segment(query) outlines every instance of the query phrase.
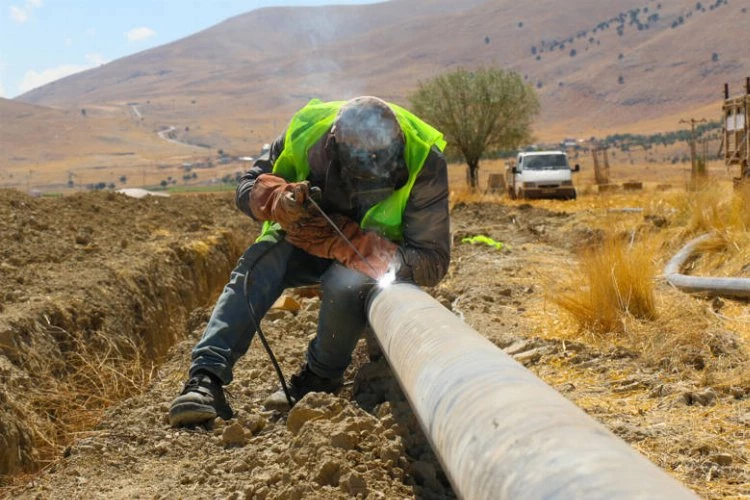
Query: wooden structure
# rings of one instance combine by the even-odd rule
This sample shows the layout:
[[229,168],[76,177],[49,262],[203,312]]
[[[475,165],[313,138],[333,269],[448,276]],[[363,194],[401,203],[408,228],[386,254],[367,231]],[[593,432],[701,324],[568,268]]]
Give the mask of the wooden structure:
[[504,174],[489,174],[487,192],[490,193],[504,193],[507,188]]
[[706,167],[707,155],[705,154],[701,157],[698,156],[697,149],[697,140],[695,130],[697,123],[706,123],[705,119],[697,120],[693,118],[687,120],[682,119],[678,123],[689,123],[691,126],[691,133],[689,142],[691,158],[691,182],[696,182],[698,179],[706,176]]
[[610,168],[608,158],[607,147],[593,147],[591,150],[593,159],[594,167],[595,180],[601,191],[606,189],[601,187],[609,185],[609,170]]
[[746,80],[745,95],[729,97],[729,84],[724,85],[724,103],[722,108],[723,122],[723,145],[725,166],[740,165],[740,177],[735,180],[750,179],[750,169],[748,165],[750,161],[750,125],[749,121],[750,105],[750,76]]

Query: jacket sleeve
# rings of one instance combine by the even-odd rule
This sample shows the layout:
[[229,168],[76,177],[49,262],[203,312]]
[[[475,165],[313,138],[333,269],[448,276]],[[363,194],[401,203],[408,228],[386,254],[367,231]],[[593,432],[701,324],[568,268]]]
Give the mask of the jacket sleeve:
[[435,286],[445,275],[449,267],[451,241],[448,196],[449,196],[447,166],[444,155],[437,149],[433,147],[414,185],[403,216],[403,230],[404,240],[399,251],[402,266],[397,275],[402,279],[412,280],[417,284],[423,286]]
[[284,131],[271,145],[269,152],[257,158],[252,167],[242,175],[237,186],[235,196],[235,201],[237,208],[247,215],[255,219],[250,209],[249,202],[250,194],[253,187],[258,176],[265,173],[271,173],[276,160],[284,149],[284,139],[286,134]]

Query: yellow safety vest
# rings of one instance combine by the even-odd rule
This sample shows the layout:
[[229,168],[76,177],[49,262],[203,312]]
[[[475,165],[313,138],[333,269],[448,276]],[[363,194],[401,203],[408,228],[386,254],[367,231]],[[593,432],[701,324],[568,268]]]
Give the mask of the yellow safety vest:
[[[409,174],[407,184],[395,191],[387,198],[377,203],[367,211],[360,224],[361,228],[374,230],[392,241],[402,241],[402,217],[410,194],[417,176],[421,170],[432,146],[436,146],[442,152],[446,145],[443,134],[408,111],[396,105],[388,103],[395,114],[405,137],[405,159]],[[325,133],[329,131],[338,112],[345,101],[323,102],[317,99],[313,99],[293,116],[285,134],[284,149],[273,165],[273,173],[280,176],[289,182],[299,182],[308,178],[310,169],[308,159],[309,149],[320,140]],[[278,224],[266,221],[258,241],[277,238],[271,233],[277,233],[280,228]]]

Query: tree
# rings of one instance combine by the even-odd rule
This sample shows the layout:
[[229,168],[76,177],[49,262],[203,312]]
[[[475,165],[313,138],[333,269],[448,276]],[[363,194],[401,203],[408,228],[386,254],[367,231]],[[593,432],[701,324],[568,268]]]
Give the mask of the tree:
[[450,148],[463,156],[467,164],[467,178],[471,189],[478,189],[479,161],[483,154],[490,149],[503,150],[514,149],[531,138],[531,122],[541,108],[535,91],[518,73],[496,68],[481,68],[474,71],[460,69],[421,83],[410,99],[415,113],[444,133]]

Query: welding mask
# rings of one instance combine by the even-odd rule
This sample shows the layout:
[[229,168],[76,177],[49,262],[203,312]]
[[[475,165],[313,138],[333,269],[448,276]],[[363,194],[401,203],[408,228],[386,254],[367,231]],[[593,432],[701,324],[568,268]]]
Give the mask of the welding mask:
[[404,186],[408,179],[408,170],[404,156],[405,143],[403,133],[394,113],[385,102],[374,97],[359,97],[344,104],[337,114],[332,128],[330,141],[334,151],[335,160],[339,167],[340,177],[344,188],[358,206],[371,206],[388,197],[396,190]]

